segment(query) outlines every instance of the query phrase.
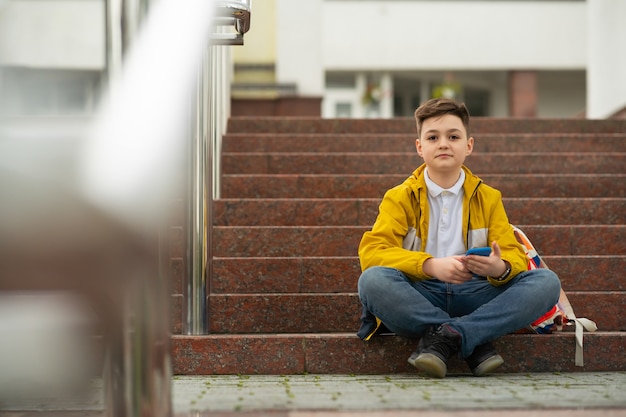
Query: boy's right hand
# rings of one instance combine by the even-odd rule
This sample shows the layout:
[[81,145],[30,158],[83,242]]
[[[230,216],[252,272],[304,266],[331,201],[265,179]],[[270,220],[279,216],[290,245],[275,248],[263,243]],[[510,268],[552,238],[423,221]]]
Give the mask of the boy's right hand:
[[423,265],[423,271],[430,276],[444,282],[455,284],[461,284],[471,279],[473,274],[467,269],[462,261],[463,256],[449,256],[451,257],[439,258],[431,258],[425,261]]

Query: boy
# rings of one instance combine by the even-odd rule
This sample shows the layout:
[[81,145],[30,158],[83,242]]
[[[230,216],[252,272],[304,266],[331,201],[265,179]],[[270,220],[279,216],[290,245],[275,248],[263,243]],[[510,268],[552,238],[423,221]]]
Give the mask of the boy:
[[[499,191],[485,184],[464,165],[465,158],[472,153],[474,140],[469,134],[469,113],[464,104],[444,98],[428,100],[415,111],[417,130],[416,150],[425,161],[403,183],[387,191],[380,205],[378,216],[371,230],[363,235],[359,248],[359,254],[362,272],[357,286],[364,313],[359,335],[364,341],[385,328],[402,336],[420,337],[417,349],[408,359],[410,364],[434,377],[445,378],[449,358],[459,353],[476,377],[492,371],[504,362],[489,341],[525,327],[551,309],[559,298],[560,282],[557,276],[548,269],[527,270],[527,258],[509,223]],[[491,250],[489,256],[465,255],[468,249],[489,246]]]

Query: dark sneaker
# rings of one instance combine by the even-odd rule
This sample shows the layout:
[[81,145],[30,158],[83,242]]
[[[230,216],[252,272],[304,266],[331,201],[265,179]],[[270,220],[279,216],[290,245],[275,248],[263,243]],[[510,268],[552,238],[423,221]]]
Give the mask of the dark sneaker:
[[433,377],[442,378],[446,376],[447,370],[447,360],[458,352],[461,340],[460,335],[454,331],[447,325],[443,325],[435,329],[434,328],[422,337],[419,342],[416,352],[413,353],[408,360],[410,364]]
[[497,352],[491,343],[488,342],[476,347],[472,353],[466,360],[467,363],[474,376],[482,376],[493,371],[505,362],[503,359]]

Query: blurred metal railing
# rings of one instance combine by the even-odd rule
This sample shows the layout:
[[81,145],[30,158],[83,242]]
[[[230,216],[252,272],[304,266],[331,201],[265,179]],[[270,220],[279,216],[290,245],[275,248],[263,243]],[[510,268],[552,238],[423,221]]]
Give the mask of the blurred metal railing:
[[[219,154],[230,106],[228,45],[241,44],[250,24],[249,1],[179,0],[105,0],[107,98],[93,120],[92,133],[67,136],[67,125],[56,134],[6,129],[0,118],[0,191],[3,197],[0,216],[0,263],[3,267],[0,291],[69,291],[88,303],[101,319],[95,330],[103,334],[105,410],[110,417],[168,417],[172,416],[169,293],[170,278],[161,264],[169,264],[169,251],[163,252],[162,225],[166,206],[171,206],[169,180],[182,169],[178,156],[185,144],[191,149],[190,241],[193,276],[189,278],[189,332],[205,333],[207,329],[207,276],[210,272],[211,201],[219,196]],[[20,386],[20,394],[31,395],[29,388],[51,400],[48,383],[55,385],[52,392],[79,389],[81,395],[91,360],[79,361],[78,349],[63,349],[72,342],[50,327],[37,341],[23,347],[20,339],[8,347],[30,352],[2,357],[1,367],[13,360],[22,363],[36,353],[54,351],[48,358],[67,360],[72,365],[36,369],[36,377],[21,384],[6,377],[4,368],[0,380]],[[69,322],[73,328],[80,326],[89,341],[94,340],[91,320]],[[67,344],[45,347],[51,335]],[[0,402],[11,395],[0,389]],[[70,309],[63,309],[63,325]],[[3,342],[14,337],[2,333]],[[42,375],[51,371],[67,375]],[[180,142],[190,132],[187,143]]]
[[[211,270],[211,246],[212,200],[219,197],[219,184],[221,141],[230,111],[230,62],[228,49],[222,46],[243,44],[243,36],[250,27],[250,0],[214,1],[213,29],[197,75],[197,84],[191,107],[191,144],[189,148],[189,193],[187,258],[188,272],[185,298],[187,303],[185,325],[187,334],[206,334],[208,330],[208,281]],[[127,316],[122,327],[120,337],[110,349],[107,357],[106,404],[108,415],[119,417],[144,415],[148,409],[151,416],[171,416],[171,391],[169,383],[171,376],[169,346],[162,343],[161,336],[169,331],[169,320],[154,321],[157,317],[163,320],[163,314],[154,314],[156,308],[170,303],[170,296],[164,289],[169,287],[160,273],[157,279],[136,288],[142,297],[129,297],[129,312],[134,320]],[[149,8],[150,3],[158,0],[106,0],[107,32],[107,59],[110,82],[114,83],[126,51]]]

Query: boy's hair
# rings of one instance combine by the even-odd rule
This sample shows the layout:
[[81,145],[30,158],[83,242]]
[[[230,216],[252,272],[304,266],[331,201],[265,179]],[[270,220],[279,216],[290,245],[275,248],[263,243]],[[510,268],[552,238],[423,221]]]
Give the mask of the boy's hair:
[[470,132],[469,126],[470,118],[469,112],[464,103],[459,102],[455,100],[446,98],[435,98],[427,101],[420,105],[415,111],[414,116],[416,121],[418,137],[421,136],[422,125],[425,120],[434,117],[439,117],[448,114],[454,115],[460,118],[466,130],[466,133],[469,138]]

